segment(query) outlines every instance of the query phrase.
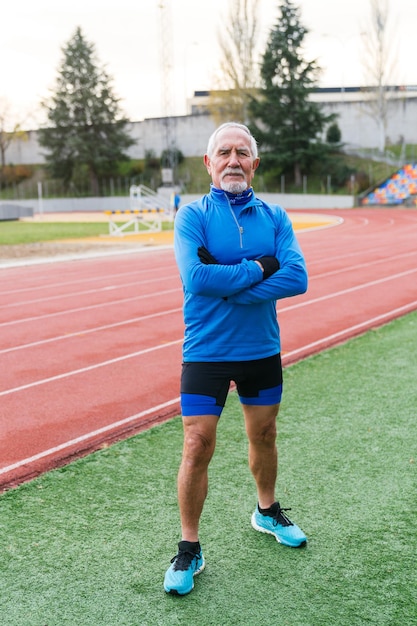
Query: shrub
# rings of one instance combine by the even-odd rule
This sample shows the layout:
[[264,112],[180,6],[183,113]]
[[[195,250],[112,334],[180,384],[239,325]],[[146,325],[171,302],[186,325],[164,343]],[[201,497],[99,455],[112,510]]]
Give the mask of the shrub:
[[17,184],[25,180],[30,179],[33,175],[33,167],[26,165],[7,165],[1,169],[0,174],[0,181],[6,186],[10,186],[14,184]]

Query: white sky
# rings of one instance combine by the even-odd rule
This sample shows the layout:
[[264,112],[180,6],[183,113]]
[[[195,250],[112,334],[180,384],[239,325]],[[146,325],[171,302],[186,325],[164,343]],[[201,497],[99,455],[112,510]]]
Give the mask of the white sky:
[[[3,0],[1,12],[0,61],[0,102],[9,102],[11,115],[18,119],[25,119],[25,128],[35,128],[41,119],[39,103],[54,87],[58,68],[62,59],[62,49],[80,25],[87,40],[95,45],[98,58],[112,78],[115,91],[127,116],[134,121],[162,115],[166,109],[166,101],[161,94],[162,70],[160,41],[161,1],[172,15],[172,27],[167,31],[165,41],[172,53],[170,113],[180,115],[186,112],[185,100],[195,91],[213,89],[219,52],[217,33],[229,11],[229,0],[90,0]],[[305,56],[309,59],[316,59],[322,68],[321,86],[358,86],[365,84],[361,35],[370,22],[370,0],[298,0],[297,4],[301,9],[301,23],[311,31],[306,39]],[[392,55],[397,59],[393,83],[417,85],[417,67],[415,49],[417,21],[417,0],[390,0],[389,13],[394,42]],[[258,0],[259,19],[264,40],[277,19],[280,0]]]

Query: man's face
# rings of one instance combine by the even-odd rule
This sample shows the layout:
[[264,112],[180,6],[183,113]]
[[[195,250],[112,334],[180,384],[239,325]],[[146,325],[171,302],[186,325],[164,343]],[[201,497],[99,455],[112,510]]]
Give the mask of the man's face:
[[250,139],[246,132],[238,128],[231,127],[220,131],[217,136],[212,157],[204,156],[204,163],[215,187],[231,193],[241,193],[250,187],[255,171],[259,164],[259,158],[254,159],[251,152]]

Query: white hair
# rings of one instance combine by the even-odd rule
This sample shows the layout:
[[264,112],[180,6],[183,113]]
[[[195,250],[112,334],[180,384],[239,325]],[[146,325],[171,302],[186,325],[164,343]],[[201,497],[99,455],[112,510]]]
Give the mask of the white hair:
[[258,158],[258,152],[257,143],[255,139],[251,133],[248,127],[243,124],[235,122],[226,122],[218,127],[212,134],[209,139],[207,149],[207,157],[212,158],[216,144],[218,133],[227,128],[237,128],[244,131],[250,138],[250,142],[251,152],[254,159]]

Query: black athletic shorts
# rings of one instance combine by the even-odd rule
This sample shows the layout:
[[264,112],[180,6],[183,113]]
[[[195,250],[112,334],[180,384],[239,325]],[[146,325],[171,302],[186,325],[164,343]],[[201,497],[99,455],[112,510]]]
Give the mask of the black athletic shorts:
[[199,415],[220,415],[224,407],[231,382],[235,382],[241,403],[251,405],[262,405],[269,406],[280,403],[282,394],[282,371],[281,356],[278,354],[271,357],[256,360],[235,362],[188,362],[182,364],[181,389],[181,402],[182,414],[186,416]]

